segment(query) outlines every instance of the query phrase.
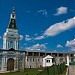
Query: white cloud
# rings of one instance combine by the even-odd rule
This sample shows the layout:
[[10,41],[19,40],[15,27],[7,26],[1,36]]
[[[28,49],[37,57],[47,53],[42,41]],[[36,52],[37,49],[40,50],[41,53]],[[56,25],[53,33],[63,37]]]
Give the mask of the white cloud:
[[20,40],[24,39],[23,38],[23,35],[20,35]]
[[62,32],[63,32],[72,28],[75,27],[75,17],[72,18],[68,19],[64,21],[57,23],[56,23],[52,25],[47,29],[46,29],[42,35],[41,36],[37,36],[37,35],[36,33],[36,37],[31,39],[35,40],[39,40],[43,39],[47,37],[55,36],[61,33]]
[[26,35],[25,38],[26,41],[29,41],[33,39],[28,35]]
[[1,39],[2,39],[1,35],[0,38]]
[[75,27],[75,17],[72,18],[62,22],[60,22],[50,26],[49,28],[45,30],[43,35],[46,36],[54,36],[60,33],[70,29],[71,28]]
[[46,45],[49,43],[44,43]]
[[57,23],[56,23],[52,25],[47,29],[44,31],[44,34],[43,32],[41,36],[37,36],[37,32],[34,36],[36,36],[34,38],[29,36],[30,35],[26,35],[25,39],[26,41],[35,40],[39,40],[43,39],[47,37],[55,36],[61,33],[62,32],[63,32],[72,28],[75,27],[75,17],[68,19],[64,21]]
[[74,40],[68,41],[67,42],[65,46],[71,48],[69,49],[75,51],[75,38]]
[[66,7],[61,6],[61,8],[60,6],[57,10],[57,13],[53,15],[57,16],[62,14],[66,14],[68,10],[68,8]]
[[35,33],[34,36],[37,36],[39,34]]
[[42,13],[42,15],[47,16],[48,15],[47,10],[39,10],[38,13]]
[[43,50],[43,51],[47,49],[47,47],[43,44],[36,44],[30,47],[25,48],[28,50]]
[[33,39],[36,40],[44,39],[44,36],[37,36],[37,37]]
[[58,43],[57,48],[63,48],[63,46],[59,44]]
[[57,52],[57,50],[54,50],[54,52]]

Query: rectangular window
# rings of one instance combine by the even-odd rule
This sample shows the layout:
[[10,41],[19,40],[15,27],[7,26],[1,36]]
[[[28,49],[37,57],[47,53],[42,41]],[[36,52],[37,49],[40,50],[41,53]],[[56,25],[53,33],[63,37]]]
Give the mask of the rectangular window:
[[33,60],[34,62],[34,59]]

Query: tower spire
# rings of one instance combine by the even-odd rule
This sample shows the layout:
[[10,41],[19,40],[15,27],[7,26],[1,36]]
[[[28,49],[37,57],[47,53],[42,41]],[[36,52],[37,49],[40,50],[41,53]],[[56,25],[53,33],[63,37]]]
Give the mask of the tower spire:
[[10,16],[10,20],[9,23],[8,28],[13,29],[17,29],[16,20],[16,15],[14,7],[13,8]]

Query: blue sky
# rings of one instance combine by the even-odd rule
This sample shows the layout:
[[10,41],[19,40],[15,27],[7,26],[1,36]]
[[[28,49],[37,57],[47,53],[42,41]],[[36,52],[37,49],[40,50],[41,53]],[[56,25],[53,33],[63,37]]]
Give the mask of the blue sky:
[[10,18],[10,14],[14,5],[16,13],[16,20],[19,32],[19,33],[21,36],[20,45],[20,49],[25,50],[38,50],[55,51],[59,52],[66,51],[64,52],[69,51],[75,51],[75,38],[74,40],[75,36],[75,1],[73,0],[0,0],[0,45],[1,49],[3,44],[2,42],[3,40],[2,38],[5,31],[8,25]]

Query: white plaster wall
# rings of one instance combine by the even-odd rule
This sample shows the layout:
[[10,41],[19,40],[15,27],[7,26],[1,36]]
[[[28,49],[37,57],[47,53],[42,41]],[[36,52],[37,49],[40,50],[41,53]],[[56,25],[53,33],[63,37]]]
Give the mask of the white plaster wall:
[[69,66],[69,56],[67,54],[67,64],[65,65]]
[[50,60],[50,63],[47,63],[45,60],[46,64],[45,66],[52,66],[52,59],[47,59]]
[[[47,59],[43,58],[43,67],[50,66],[52,66],[53,65],[52,60],[52,58],[47,58],[49,59],[45,58]],[[47,60],[50,60],[50,62],[47,62]]]

